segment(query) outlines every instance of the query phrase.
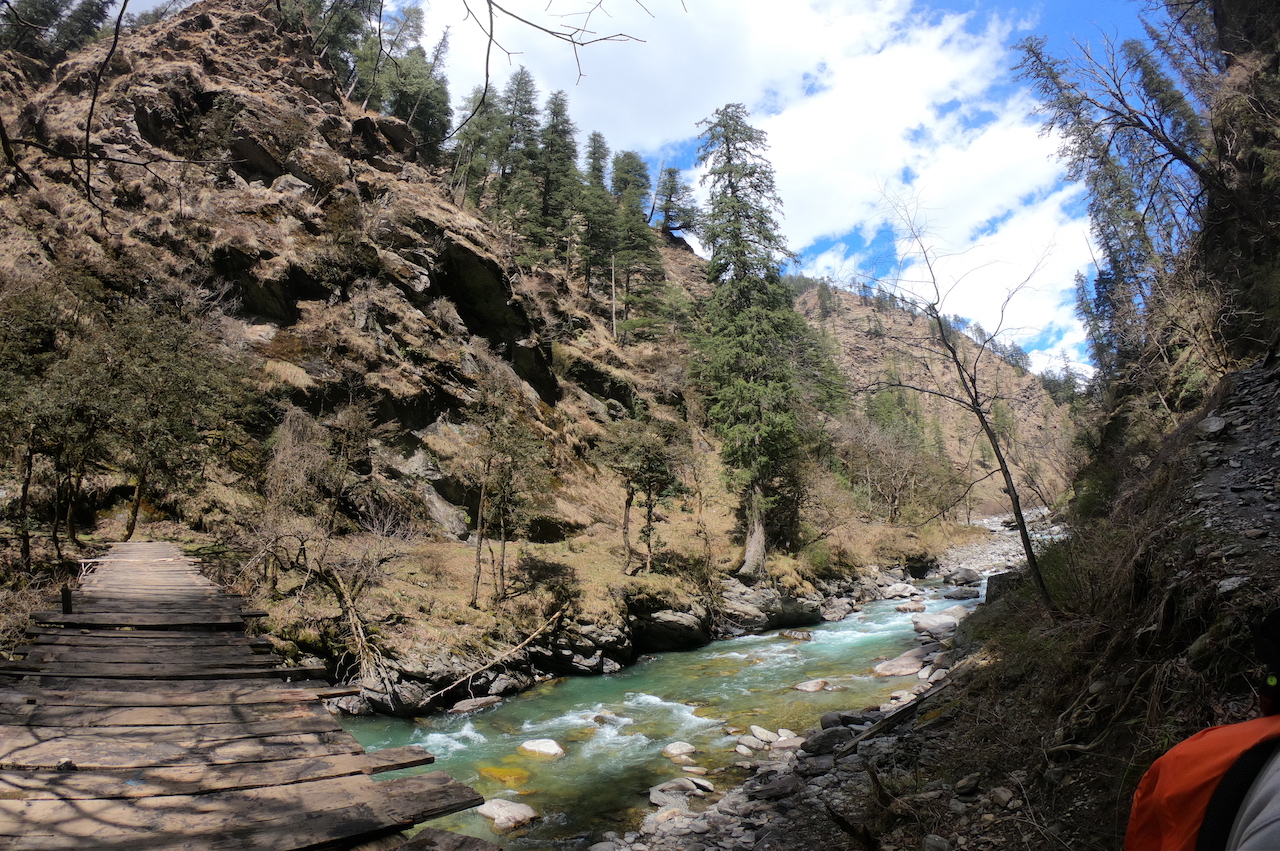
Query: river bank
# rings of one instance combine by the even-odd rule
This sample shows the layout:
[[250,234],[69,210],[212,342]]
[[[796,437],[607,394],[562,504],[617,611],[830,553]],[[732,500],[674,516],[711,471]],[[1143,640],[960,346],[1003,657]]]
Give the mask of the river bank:
[[[646,657],[637,664],[607,676],[550,680],[511,700],[467,714],[441,713],[411,722],[387,717],[352,718],[346,726],[369,748],[419,744],[438,755],[436,766],[473,785],[487,797],[530,805],[540,820],[499,840],[513,847],[553,847],[581,849],[650,821],[652,788],[677,778],[703,784],[711,794],[690,804],[697,810],[724,791],[751,781],[757,765],[775,763],[780,755],[760,742],[744,756],[741,740],[757,727],[771,733],[810,729],[820,718],[853,708],[889,711],[941,679],[949,662],[936,639],[921,643],[910,618],[935,616],[949,608],[974,606],[979,587],[928,578],[915,587],[891,573],[878,579],[877,592],[891,599],[860,601],[857,615],[787,635],[790,631],[730,638],[693,650]],[[996,534],[949,552],[935,570],[972,582],[979,570],[1003,569],[1018,556],[1007,535]],[[552,761],[519,753],[522,745],[542,739],[554,739],[566,753]],[[873,677],[871,669],[919,649],[928,648],[908,670]],[[490,824],[471,814],[450,822],[446,827],[493,839]],[[663,756],[663,749],[676,742],[688,743],[693,752]]]

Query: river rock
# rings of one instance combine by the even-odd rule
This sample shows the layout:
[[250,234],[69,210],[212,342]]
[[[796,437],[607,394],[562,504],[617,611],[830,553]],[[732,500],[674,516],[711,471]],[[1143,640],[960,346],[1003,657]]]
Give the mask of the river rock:
[[644,652],[686,649],[707,644],[710,639],[707,609],[696,603],[692,603],[689,611],[661,610],[637,616],[634,626],[636,647]]
[[943,597],[949,599],[961,600],[978,598],[981,592],[978,588],[970,587],[959,587],[943,593]]
[[534,821],[541,817],[531,806],[496,798],[487,801],[476,810],[483,817],[493,822],[492,829],[495,833],[505,833]]
[[912,600],[895,606],[895,610],[902,613],[917,613],[924,612],[926,608],[925,604],[921,601],[916,601]]
[[686,742],[678,741],[670,743],[663,749],[662,754],[669,758],[680,756],[684,756],[696,752],[696,747]]
[[827,601],[823,606],[821,612],[823,620],[829,622],[835,622],[843,620],[855,611],[853,603],[845,598],[834,598]]
[[881,590],[881,594],[883,599],[909,598],[920,593],[918,589],[908,583],[903,582],[899,582],[889,585]]
[[913,675],[923,668],[928,651],[923,647],[915,647],[895,658],[878,664],[873,669],[873,675],[880,677],[903,676]]
[[776,742],[779,738],[778,734],[760,726],[756,725],[750,725],[750,731],[753,736],[766,743]]
[[913,628],[917,631],[939,640],[947,637],[953,633],[959,624],[959,619],[941,614],[920,613],[912,615]]
[[756,754],[751,749],[741,744],[736,744],[734,748],[735,752],[742,756],[748,757],[752,757]]
[[503,766],[483,765],[478,767],[479,774],[510,788],[516,788],[527,784],[533,775],[527,770],[513,766]]
[[775,751],[786,750],[792,750],[800,748],[805,745],[805,739],[795,736],[783,737],[771,744],[771,750]]
[[457,702],[448,711],[452,714],[464,714],[477,711],[502,702],[502,699],[497,696],[492,695],[484,697],[469,699]]
[[745,735],[738,738],[737,743],[754,751],[764,750],[766,746],[765,742],[752,735]]
[[819,679],[802,682],[792,687],[796,690],[804,692],[816,692],[821,691],[828,685],[828,681],[824,679]]
[[941,836],[934,834],[928,834],[923,838],[921,846],[921,851],[952,851],[952,846],[949,840]]
[[565,754],[564,748],[553,739],[537,739],[524,742],[518,746],[518,751],[522,754],[548,760],[554,760],[562,758]]
[[811,625],[823,621],[822,601],[816,598],[798,597],[775,588],[764,585],[749,586],[732,577],[722,579],[721,594],[721,606],[724,613],[744,631],[752,632],[782,627]]
[[939,615],[954,618],[958,621],[962,620],[972,613],[971,609],[962,605],[954,605],[935,613]]
[[948,575],[947,579],[953,584],[958,586],[971,585],[977,585],[981,583],[982,576],[980,572],[972,568],[966,567],[960,567]]
[[819,755],[831,753],[839,746],[851,740],[855,735],[854,731],[847,727],[835,727],[824,730],[816,731],[805,737],[803,749],[810,754]]

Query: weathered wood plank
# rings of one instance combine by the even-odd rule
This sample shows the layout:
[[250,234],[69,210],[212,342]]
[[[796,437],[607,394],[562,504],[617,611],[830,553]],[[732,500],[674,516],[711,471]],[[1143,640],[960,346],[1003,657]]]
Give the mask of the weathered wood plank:
[[165,665],[90,663],[29,662],[17,660],[0,664],[0,672],[27,677],[96,678],[103,679],[134,679],[145,677],[154,680],[193,680],[294,678],[324,676],[327,672],[323,667],[268,667],[220,668],[199,666]]
[[90,628],[103,626],[120,627],[132,627],[136,629],[209,629],[243,630],[244,622],[239,614],[209,614],[198,612],[171,615],[140,613],[80,613],[65,614],[58,612],[34,612],[31,617],[32,622],[41,625],[59,625],[75,628]]
[[[105,690],[105,682],[92,690],[78,691],[73,689],[28,687],[0,689],[0,703],[80,706],[91,707],[200,706],[301,702],[359,694],[358,686],[327,686],[323,684],[312,686],[302,683],[274,686],[255,681],[249,683],[164,681],[138,685],[138,691]],[[108,684],[115,690],[123,685],[116,680]]]
[[62,663],[133,664],[146,664],[161,660],[167,665],[195,666],[204,664],[219,667],[266,667],[279,660],[269,655],[255,653],[247,646],[222,648],[203,646],[193,648],[176,646],[161,649],[127,645],[118,648],[78,647],[71,645],[46,646],[20,645],[11,652],[22,657],[21,661],[32,663],[58,662]]
[[31,617],[33,623],[44,625],[58,625],[75,628],[91,628],[99,626],[130,627],[137,629],[189,629],[212,628],[243,628],[243,621],[238,613],[206,613],[201,611],[169,614],[153,614],[145,612],[78,613],[64,614],[60,611],[33,613]]
[[343,754],[237,765],[156,767],[142,769],[63,772],[57,771],[0,771],[0,798],[12,800],[56,799],[60,800],[109,799],[201,794],[208,792],[287,785],[332,777],[374,774],[423,766],[434,762],[434,755],[419,747],[407,746],[366,753]]
[[[290,702],[180,706],[167,705],[118,707],[17,704],[0,705],[0,719],[21,713],[27,726],[46,728],[197,726],[213,724],[237,724],[311,717],[332,720],[332,715],[313,699],[306,702]],[[15,722],[0,720],[6,724]]]
[[[0,801],[0,837],[14,838],[13,848],[48,847],[40,844],[25,844],[25,840],[79,838],[97,848],[113,840],[131,837],[148,842],[159,834],[180,835],[193,847],[213,849],[250,847],[303,848],[278,832],[282,827],[325,822],[325,835],[345,834],[348,839],[370,831],[370,820],[350,818],[353,808],[372,816],[375,830],[397,830],[429,819],[478,805],[484,800],[477,794],[440,771],[378,783],[363,777],[330,778],[304,783],[190,796],[168,796],[132,799],[127,807],[112,799]],[[276,845],[261,844],[262,836],[276,834]],[[250,838],[259,844],[247,846],[241,844]],[[334,820],[331,815],[349,816]]]
[[[132,725],[51,728],[43,725],[70,749],[80,740],[110,737],[124,744],[155,742],[195,743],[205,747],[212,743],[243,739],[341,732],[342,728],[328,713],[301,715],[297,717],[191,725],[176,724]],[[22,725],[0,724],[0,740],[17,735],[29,728]]]
[[283,735],[267,738],[219,742],[203,745],[195,741],[172,742],[132,743],[119,740],[87,737],[75,740],[59,739],[44,742],[32,737],[0,742],[0,768],[20,770],[52,770],[65,758],[70,759],[82,771],[150,768],[189,765],[224,765],[358,753],[363,750],[355,740],[332,734],[301,734],[294,736]]

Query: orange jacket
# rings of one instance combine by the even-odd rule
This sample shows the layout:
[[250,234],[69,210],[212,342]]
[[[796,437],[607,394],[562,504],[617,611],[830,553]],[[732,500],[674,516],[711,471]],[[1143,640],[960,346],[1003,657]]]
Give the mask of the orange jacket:
[[[1125,851],[1196,851],[1198,838],[1212,799],[1223,777],[1245,754],[1261,744],[1280,737],[1280,714],[1244,722],[1209,728],[1176,745],[1154,763],[1142,779],[1135,794],[1124,845]],[[1226,816],[1232,818],[1258,769],[1254,769],[1232,807],[1230,795],[1226,801]],[[1221,798],[1214,801],[1215,809],[1221,809]]]

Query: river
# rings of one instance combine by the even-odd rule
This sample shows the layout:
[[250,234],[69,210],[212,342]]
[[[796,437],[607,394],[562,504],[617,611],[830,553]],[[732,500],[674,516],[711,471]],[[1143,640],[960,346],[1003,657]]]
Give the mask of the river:
[[[413,771],[442,770],[486,796],[527,803],[542,815],[541,822],[514,834],[498,838],[475,811],[434,821],[431,825],[491,840],[508,849],[585,849],[604,832],[631,830],[649,810],[648,787],[682,775],[681,768],[662,756],[663,747],[673,741],[687,741],[699,749],[694,758],[718,789],[726,789],[746,779],[747,772],[733,764],[744,759],[733,751],[736,738],[751,724],[800,732],[815,726],[822,712],[878,706],[894,691],[916,685],[917,678],[873,678],[869,672],[877,657],[893,657],[916,643],[909,615],[894,610],[901,600],[871,602],[843,621],[811,627],[811,641],[793,640],[774,632],[715,642],[698,650],[657,654],[613,675],[552,680],[470,717],[437,715],[415,720],[380,717],[347,719],[345,726],[369,750],[417,743],[437,756],[436,765]],[[552,763],[517,753],[522,741],[547,738],[560,742],[568,753]],[[951,587],[923,581],[928,612],[956,604],[940,595]],[[830,690],[808,693],[795,690],[794,684],[813,679],[828,679]]]

